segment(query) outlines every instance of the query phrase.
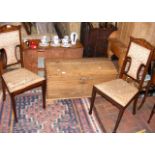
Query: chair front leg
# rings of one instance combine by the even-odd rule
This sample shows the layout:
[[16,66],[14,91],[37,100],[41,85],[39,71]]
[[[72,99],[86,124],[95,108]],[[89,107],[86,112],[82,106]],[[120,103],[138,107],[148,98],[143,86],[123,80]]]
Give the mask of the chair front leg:
[[44,81],[42,85],[42,93],[43,105],[44,110],[46,107],[46,81]]
[[89,113],[91,116],[92,112],[94,106],[94,102],[96,97],[96,88],[94,86],[92,92],[91,103]]
[[5,85],[3,79],[0,81],[2,81],[2,85],[3,97],[3,101],[5,101],[6,97],[6,90]]
[[143,98],[141,103],[138,108],[138,110],[140,110],[145,102],[147,96],[149,91],[150,85],[151,87],[151,82],[150,82],[147,87]]
[[133,105],[133,115],[137,114],[136,113],[136,111],[138,99],[139,92],[135,99]]
[[153,116],[155,109],[155,103],[154,105],[149,118],[148,121],[149,124]]
[[18,122],[17,118],[16,109],[15,96],[11,94],[10,94],[12,106],[14,114],[16,124]]
[[116,133],[116,131],[122,118],[124,111],[124,109],[121,109],[118,115],[118,117],[114,128],[113,133]]

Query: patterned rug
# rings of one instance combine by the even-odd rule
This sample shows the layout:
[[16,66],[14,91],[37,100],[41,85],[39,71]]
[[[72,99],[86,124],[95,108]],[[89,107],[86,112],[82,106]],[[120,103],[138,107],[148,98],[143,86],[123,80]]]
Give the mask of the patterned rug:
[[51,133],[91,133],[102,132],[100,128],[96,118],[94,114],[90,116],[88,113],[89,103],[87,98],[79,99],[68,99],[52,101],[50,101],[52,102],[47,104],[46,110],[45,111],[42,107],[42,99],[41,90],[39,89],[35,89],[31,91],[29,91],[16,97],[16,109],[17,111],[18,123],[15,123],[10,102],[10,98],[8,95],[5,103],[1,102],[0,105],[0,132],[6,133],[10,132],[17,133],[32,133],[41,132],[46,133],[44,132]]

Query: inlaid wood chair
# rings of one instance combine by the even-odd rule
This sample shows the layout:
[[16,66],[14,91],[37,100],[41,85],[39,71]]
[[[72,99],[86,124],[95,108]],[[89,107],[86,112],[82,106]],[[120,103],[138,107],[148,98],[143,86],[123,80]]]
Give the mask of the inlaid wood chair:
[[149,65],[150,64],[154,49],[151,44],[149,44],[146,40],[138,38],[134,38],[132,37],[131,36],[130,41],[124,61],[121,69],[119,74],[119,78],[114,80],[94,85],[93,87],[91,100],[91,104],[89,112],[89,114],[92,114],[92,110],[94,106],[95,97],[97,92],[99,94],[109,101],[120,110],[118,116],[113,132],[116,132],[122,117],[125,110],[132,101],[134,101],[133,104],[133,114],[136,114],[136,108],[138,97],[143,85],[144,81]]
[[[45,78],[41,77],[40,77],[34,73],[33,73],[25,68],[24,69],[22,52],[21,37],[21,27],[19,26],[5,25],[1,27],[0,28],[0,72],[2,84],[3,94],[3,101],[5,100],[6,96],[6,91],[4,90],[7,90],[11,98],[12,106],[14,114],[15,120],[17,123],[16,105],[15,100],[15,96],[24,92],[31,89],[38,87],[42,87],[43,103],[43,108],[45,108],[46,104],[45,98],[46,90],[46,82]],[[15,69],[16,70],[6,71],[7,67],[15,65],[16,64],[21,64],[21,68]]]
[[148,120],[148,122],[149,124],[151,120],[153,116],[153,115],[155,112],[155,103],[152,109],[151,113]]
[[140,110],[144,104],[149,93],[150,88],[151,89],[154,89],[155,87],[155,72],[154,72],[151,77],[151,78],[148,82],[148,86],[147,84],[146,89],[144,95],[144,96],[141,103],[138,108],[138,110]]
[[[155,88],[155,72],[154,72],[149,83],[147,87],[142,101],[138,108],[138,110],[140,110],[144,104],[147,96],[148,96],[149,89],[151,88]],[[148,121],[149,124],[155,112],[155,103],[150,114]]]

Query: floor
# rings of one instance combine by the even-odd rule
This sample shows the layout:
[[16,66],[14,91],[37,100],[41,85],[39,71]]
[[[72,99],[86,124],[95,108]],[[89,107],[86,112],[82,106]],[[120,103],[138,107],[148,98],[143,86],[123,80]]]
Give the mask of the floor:
[[[151,133],[155,133],[155,114],[153,117],[149,125],[147,122],[147,121],[149,117],[153,106],[155,102],[155,96],[151,97],[148,97],[145,103],[141,109],[137,111],[136,115],[133,115],[132,112],[132,103],[127,108],[123,116],[119,126],[117,130],[117,133],[135,133],[140,132]],[[108,133],[112,132],[113,129],[118,115],[118,109],[115,107],[110,103],[100,96],[97,96],[95,102],[95,107],[93,110],[95,113],[100,124],[101,129],[102,127],[103,132],[108,132]],[[139,100],[139,104],[142,98],[142,96]],[[0,97],[1,99],[1,95]]]
[[[141,109],[137,111],[136,115],[133,115],[132,112],[132,102],[127,108],[123,116],[119,126],[117,130],[118,133],[128,133],[143,132],[150,133],[155,132],[155,114],[153,117],[149,125],[147,122],[147,121],[149,117],[153,106],[155,102],[155,96],[151,97],[148,97],[145,103]],[[99,96],[98,95],[95,101],[95,106],[94,110],[96,113],[100,122],[101,128],[102,126],[103,131],[110,132],[112,132],[113,129],[118,115],[118,109],[110,103],[103,98]],[[140,103],[142,98],[141,96],[138,103]]]

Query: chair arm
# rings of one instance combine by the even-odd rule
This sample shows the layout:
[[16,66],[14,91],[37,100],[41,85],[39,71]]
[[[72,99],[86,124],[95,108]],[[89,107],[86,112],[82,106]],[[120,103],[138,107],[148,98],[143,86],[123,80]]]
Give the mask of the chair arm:
[[2,75],[4,71],[2,71],[6,68],[7,64],[7,57],[6,52],[4,48],[3,48],[1,49],[0,50],[0,75]]

